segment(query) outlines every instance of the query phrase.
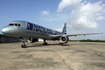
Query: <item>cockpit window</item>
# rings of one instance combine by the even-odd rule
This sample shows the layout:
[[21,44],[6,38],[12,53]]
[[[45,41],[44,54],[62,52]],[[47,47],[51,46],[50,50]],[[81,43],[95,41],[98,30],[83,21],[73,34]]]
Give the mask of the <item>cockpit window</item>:
[[15,24],[9,24],[9,26],[13,26]]
[[22,26],[19,24],[15,23],[11,23],[7,26]]
[[19,23],[18,26],[21,26]]
[[17,26],[17,24],[14,25]]

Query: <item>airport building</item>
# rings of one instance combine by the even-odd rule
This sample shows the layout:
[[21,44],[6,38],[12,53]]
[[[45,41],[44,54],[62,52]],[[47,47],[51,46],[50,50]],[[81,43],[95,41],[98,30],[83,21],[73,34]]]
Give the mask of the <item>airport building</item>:
[[20,40],[18,38],[12,37],[7,36],[0,34],[0,43],[9,43],[16,42],[20,42]]

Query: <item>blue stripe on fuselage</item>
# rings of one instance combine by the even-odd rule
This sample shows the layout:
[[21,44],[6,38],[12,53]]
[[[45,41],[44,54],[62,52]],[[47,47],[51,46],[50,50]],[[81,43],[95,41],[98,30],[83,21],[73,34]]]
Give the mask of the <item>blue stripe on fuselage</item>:
[[28,22],[27,25],[27,30],[32,30],[33,28],[33,24]]
[[27,26],[26,30],[33,31],[42,32],[50,34],[59,35],[57,34],[61,34],[63,33],[56,31],[54,34],[54,31],[50,29],[45,28],[41,26],[34,24],[28,22],[27,25]]

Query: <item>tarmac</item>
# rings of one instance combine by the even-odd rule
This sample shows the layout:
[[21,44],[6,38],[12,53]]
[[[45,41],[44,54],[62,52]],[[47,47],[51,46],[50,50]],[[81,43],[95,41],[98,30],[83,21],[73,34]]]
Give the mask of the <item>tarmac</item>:
[[49,41],[48,42],[49,45],[42,45],[43,42],[31,43],[26,43],[28,46],[28,48],[21,48],[21,44],[23,43],[0,43],[0,70],[105,70],[105,43],[91,42],[70,42],[66,44],[63,46],[59,45],[57,41],[53,42]]

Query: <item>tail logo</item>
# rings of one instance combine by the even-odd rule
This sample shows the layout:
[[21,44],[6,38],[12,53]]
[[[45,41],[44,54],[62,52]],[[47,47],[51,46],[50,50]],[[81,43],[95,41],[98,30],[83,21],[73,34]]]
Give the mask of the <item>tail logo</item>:
[[67,34],[67,29],[66,24],[65,22],[62,33],[65,34]]

